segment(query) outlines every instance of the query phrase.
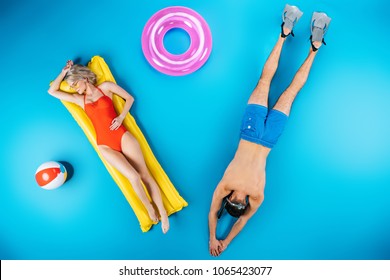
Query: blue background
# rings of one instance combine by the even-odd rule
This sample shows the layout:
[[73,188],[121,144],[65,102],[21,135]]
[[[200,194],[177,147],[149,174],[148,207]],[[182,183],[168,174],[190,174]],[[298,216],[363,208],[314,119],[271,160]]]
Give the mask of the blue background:
[[[1,99],[0,234],[0,259],[209,259],[207,216],[212,194],[237,147],[240,122],[247,100],[259,77],[262,67],[280,32],[281,14],[286,1],[230,0],[198,1],[75,1],[20,0],[16,1],[2,1],[0,12]],[[320,50],[307,83],[296,100],[286,130],[269,156],[267,167],[267,181],[263,206],[219,259],[390,259],[390,91],[390,66],[388,24],[388,0],[341,1],[309,1],[297,0],[289,3],[299,6],[304,14],[294,31],[297,37],[287,39],[270,93],[270,103],[274,102],[290,82],[309,50],[309,25],[313,11],[326,11],[333,19],[326,38],[328,45]],[[84,64],[94,55],[101,55],[106,61],[119,84],[134,95],[136,102],[131,110],[160,162],[183,197],[189,202],[189,206],[171,217],[171,231],[163,236],[159,225],[147,233],[142,233],[135,215],[82,132],[63,105],[47,94],[48,84],[60,71],[68,58]],[[158,72],[148,64],[141,50],[141,33],[146,22],[157,10],[174,5],[188,6],[201,14],[209,24],[213,37],[213,50],[206,64],[192,75],[173,77]],[[63,161],[72,165],[73,177],[57,190],[47,191],[39,188],[34,179],[35,170],[40,164],[50,160]],[[175,53],[183,53],[190,43],[186,32],[172,30],[164,40],[168,50]],[[231,221],[225,214],[217,234],[222,237]]]

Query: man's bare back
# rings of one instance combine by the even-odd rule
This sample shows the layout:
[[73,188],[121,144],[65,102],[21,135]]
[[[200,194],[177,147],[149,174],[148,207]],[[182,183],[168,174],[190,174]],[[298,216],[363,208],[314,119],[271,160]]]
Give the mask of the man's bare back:
[[221,181],[222,185],[224,185],[226,190],[231,191],[238,191],[244,193],[251,199],[256,200],[263,194],[265,183],[265,175],[266,159],[270,151],[270,149],[263,146],[252,143],[245,140],[240,140],[235,156],[227,168]]

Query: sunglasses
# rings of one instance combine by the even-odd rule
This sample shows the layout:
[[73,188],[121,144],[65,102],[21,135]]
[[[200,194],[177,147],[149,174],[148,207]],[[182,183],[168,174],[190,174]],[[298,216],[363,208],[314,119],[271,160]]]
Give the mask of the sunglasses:
[[76,84],[78,84],[78,80],[77,82],[73,82],[72,84],[69,84],[69,87],[75,90],[77,90],[79,86]]

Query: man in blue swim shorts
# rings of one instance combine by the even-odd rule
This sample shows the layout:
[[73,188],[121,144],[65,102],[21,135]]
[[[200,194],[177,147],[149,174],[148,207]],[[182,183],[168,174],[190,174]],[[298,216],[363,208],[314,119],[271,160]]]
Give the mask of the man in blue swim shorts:
[[[297,7],[286,5],[283,14],[282,30],[277,42],[264,65],[262,73],[257,85],[251,95],[242,120],[240,138],[237,150],[233,159],[227,168],[213,195],[209,216],[209,251],[212,256],[219,256],[243,228],[247,222],[255,213],[263,202],[266,173],[265,168],[268,155],[282,133],[288,118],[294,100],[298,93],[304,85],[308,77],[313,62],[318,50],[323,42],[323,38],[331,19],[324,13],[314,13],[312,18],[311,33],[311,47],[308,55],[288,87],[281,95],[273,108],[268,109],[268,95],[271,82],[277,69],[280,56],[286,37],[293,34],[292,29],[303,13]],[[216,236],[217,221],[224,210],[237,219],[224,240],[218,240]]]

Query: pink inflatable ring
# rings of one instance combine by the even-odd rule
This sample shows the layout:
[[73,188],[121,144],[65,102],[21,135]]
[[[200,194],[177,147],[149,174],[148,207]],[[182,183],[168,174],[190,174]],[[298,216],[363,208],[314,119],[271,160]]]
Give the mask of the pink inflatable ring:
[[[145,25],[142,35],[142,47],[144,55],[150,64],[157,70],[163,73],[174,76],[178,76],[190,74],[200,68],[207,60],[210,54],[212,46],[212,39],[210,30],[206,22],[198,13],[191,9],[179,6],[175,6],[162,9],[153,15]],[[166,33],[173,28],[180,28],[186,31],[189,35],[191,43],[189,48],[185,53],[178,55],[169,53],[164,47],[163,40]]]

